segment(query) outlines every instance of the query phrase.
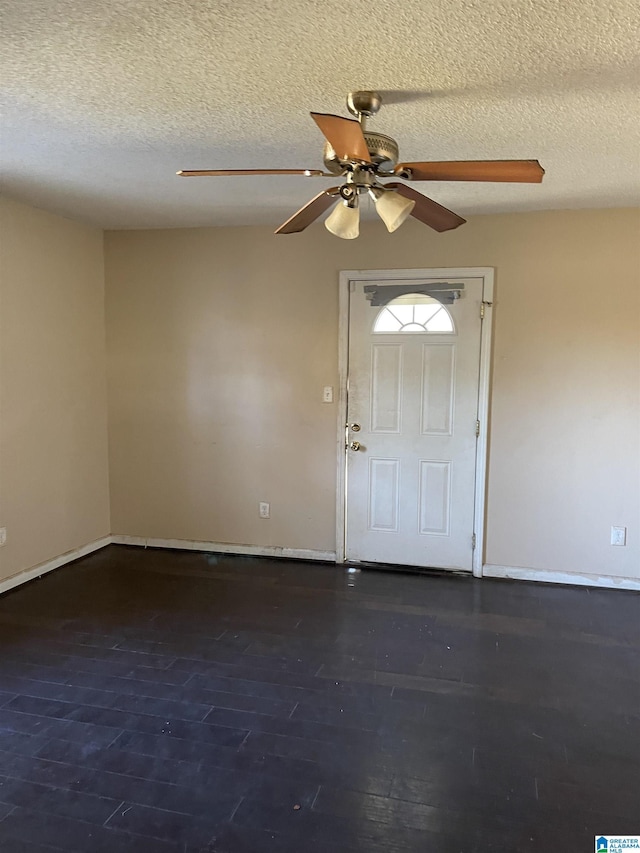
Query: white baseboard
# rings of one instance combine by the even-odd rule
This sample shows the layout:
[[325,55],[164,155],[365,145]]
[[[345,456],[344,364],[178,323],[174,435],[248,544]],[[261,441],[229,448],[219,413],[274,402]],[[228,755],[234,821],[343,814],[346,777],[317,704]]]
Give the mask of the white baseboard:
[[[124,535],[114,535],[101,538],[15,575],[0,582],[0,594],[111,544],[116,544],[218,553],[281,558],[311,561],[336,562],[336,552],[271,546],[244,545],[191,540],[150,538]],[[484,564],[482,574],[486,577],[599,587],[640,592],[640,579],[625,578],[613,576],[575,573],[491,564]]]
[[484,564],[483,569],[483,577],[503,578],[574,585],[580,585],[634,591],[640,591],[640,579],[636,579],[611,576],[535,569],[531,568],[506,566],[491,564]]
[[336,562],[336,551],[322,551],[318,550],[289,548],[278,546],[264,546],[233,544],[191,540],[151,538],[123,535],[112,535],[111,540],[112,544],[117,544],[183,550],[189,550],[239,555],[284,558],[311,561]]
[[23,571],[4,580],[0,581],[0,594],[49,572],[111,544],[112,540],[112,536],[107,536],[70,551],[27,570]]

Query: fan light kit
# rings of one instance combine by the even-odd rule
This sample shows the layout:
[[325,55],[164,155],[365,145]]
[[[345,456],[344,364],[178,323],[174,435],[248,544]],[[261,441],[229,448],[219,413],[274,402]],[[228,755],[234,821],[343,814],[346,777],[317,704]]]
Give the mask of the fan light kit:
[[311,116],[325,137],[323,158],[326,171],[311,169],[185,170],[177,172],[179,176],[214,176],[297,175],[307,177],[343,177],[345,182],[321,192],[276,230],[276,235],[301,232],[335,204],[335,208],[325,221],[325,227],[339,238],[352,239],[359,235],[359,201],[361,196],[369,196],[389,232],[395,231],[410,215],[439,232],[449,231],[465,223],[464,219],[405,184],[394,181],[384,184],[379,182],[379,178],[399,178],[406,181],[467,181],[541,183],[544,171],[537,160],[462,161],[399,163],[399,148],[394,138],[367,129],[367,120],[378,112],[382,103],[381,94],[371,91],[356,91],[347,95],[347,108],[356,119],[312,112]]

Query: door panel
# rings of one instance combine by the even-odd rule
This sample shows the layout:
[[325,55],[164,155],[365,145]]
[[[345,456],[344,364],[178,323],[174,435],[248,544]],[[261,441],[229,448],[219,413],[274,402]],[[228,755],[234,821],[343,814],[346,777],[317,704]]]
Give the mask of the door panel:
[[419,503],[420,522],[419,531],[422,534],[449,536],[451,461],[419,460],[420,470]]
[[375,531],[397,532],[399,511],[398,503],[399,489],[399,460],[387,458],[385,459],[371,458],[369,465],[369,529]]
[[402,358],[402,346],[393,344],[372,344],[371,382],[371,416],[370,420],[372,432],[400,433]]
[[[367,298],[364,282],[352,282],[349,311],[348,440],[346,479],[346,556],[348,560],[472,570],[476,439],[481,319],[482,279],[454,279],[447,283],[458,288],[455,299],[443,309],[439,302],[423,296],[411,303],[411,283],[399,288],[398,282],[377,281],[377,305]],[[384,286],[392,286],[394,299],[385,305]]]
[[455,391],[455,346],[450,344],[423,344],[421,431],[423,435],[435,434],[444,435],[451,435],[452,431],[454,395]]

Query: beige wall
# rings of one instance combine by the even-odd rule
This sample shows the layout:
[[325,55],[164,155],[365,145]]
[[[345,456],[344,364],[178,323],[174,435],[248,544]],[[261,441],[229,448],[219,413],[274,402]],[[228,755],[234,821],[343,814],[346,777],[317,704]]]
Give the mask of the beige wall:
[[[321,402],[322,385],[337,385],[338,273],[340,269],[487,266],[497,269],[486,562],[538,569],[640,577],[640,263],[638,211],[606,210],[479,216],[455,232],[439,235],[411,220],[392,236],[376,223],[366,224],[357,242],[339,241],[318,224],[299,236],[275,237],[265,228],[200,229],[142,232],[106,233],[107,331],[109,358],[111,507],[114,534],[326,550],[335,549],[336,409]],[[610,525],[628,526],[628,547],[609,546]],[[266,522],[257,516],[258,500],[271,501],[273,517]]]
[[110,534],[107,461],[103,241],[102,232],[2,198],[0,202],[0,526],[7,528],[7,544],[0,549],[0,581]]
[[[321,403],[322,386],[337,385],[338,273],[339,269],[486,266],[497,268],[486,561],[492,564],[640,578],[640,221],[637,210],[609,210],[476,217],[458,231],[440,236],[410,221],[393,236],[371,222],[356,243],[336,240],[318,226],[299,236],[277,238],[262,228],[107,233],[106,246],[109,365],[112,533],[330,551],[335,547],[336,407]],[[102,233],[5,199],[0,202],[0,527],[7,527],[8,542],[0,551],[0,581],[110,533],[107,465]],[[628,546],[616,549],[608,545],[611,524],[628,526]],[[272,519],[257,517],[258,500],[271,501]]]

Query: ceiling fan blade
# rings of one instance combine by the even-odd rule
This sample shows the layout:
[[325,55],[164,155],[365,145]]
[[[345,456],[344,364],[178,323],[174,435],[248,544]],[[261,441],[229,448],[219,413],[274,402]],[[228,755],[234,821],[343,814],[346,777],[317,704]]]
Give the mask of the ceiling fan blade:
[[311,113],[311,115],[323,134],[335,151],[340,160],[356,160],[371,163],[370,156],[360,123],[355,120],[329,114]]
[[339,187],[333,187],[318,194],[299,210],[276,230],[274,234],[284,234],[300,232],[306,228],[334,204],[339,197]]
[[245,176],[268,175],[298,175],[310,177],[321,176],[324,174],[321,170],[301,169],[250,169],[246,170],[234,169],[229,170],[180,170],[176,174],[183,177],[202,176]]
[[469,181],[541,183],[544,171],[537,160],[500,160],[498,161],[467,161],[402,163],[397,165],[394,171],[399,175],[406,171],[410,173],[408,180]]
[[455,229],[466,222],[466,220],[405,184],[393,182],[383,185],[387,188],[394,189],[401,195],[415,202],[415,205],[410,215],[439,232]]

